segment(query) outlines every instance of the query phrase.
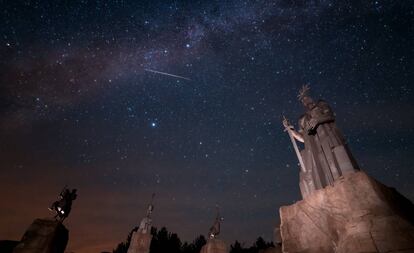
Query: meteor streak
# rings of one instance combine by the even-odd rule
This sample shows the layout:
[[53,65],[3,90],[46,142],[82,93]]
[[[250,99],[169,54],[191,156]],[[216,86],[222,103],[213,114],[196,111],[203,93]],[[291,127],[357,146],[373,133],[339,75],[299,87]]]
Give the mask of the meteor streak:
[[164,75],[178,78],[183,79],[190,81],[191,81],[191,79],[181,76],[168,73],[154,70],[150,69],[144,69],[145,71],[154,73]]

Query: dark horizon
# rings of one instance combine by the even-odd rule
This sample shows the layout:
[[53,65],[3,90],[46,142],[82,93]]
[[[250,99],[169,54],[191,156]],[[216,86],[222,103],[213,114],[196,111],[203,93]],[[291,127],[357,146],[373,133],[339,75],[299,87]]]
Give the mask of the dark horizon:
[[296,97],[302,84],[310,84],[313,98],[327,100],[336,114],[337,124],[348,140],[350,148],[362,170],[387,186],[394,187],[410,200],[414,201],[414,157],[413,30],[414,11],[412,1],[294,1],[147,1],[53,1],[17,1],[1,3],[0,50],[0,156],[1,160],[0,179],[0,240],[19,240],[33,219],[53,216],[47,209],[56,198],[64,185],[78,189],[78,198],[74,201],[71,215],[65,222],[71,233],[67,251],[86,253],[112,250],[144,216],[152,194],[156,193],[153,221],[156,227],[166,227],[188,242],[200,234],[206,235],[215,218],[215,205],[219,204],[224,218],[221,237],[230,244],[237,240],[250,244],[260,235],[268,242],[279,220],[278,208],[301,199],[298,185],[299,169],[294,151],[281,122],[284,114],[295,126],[304,109]]

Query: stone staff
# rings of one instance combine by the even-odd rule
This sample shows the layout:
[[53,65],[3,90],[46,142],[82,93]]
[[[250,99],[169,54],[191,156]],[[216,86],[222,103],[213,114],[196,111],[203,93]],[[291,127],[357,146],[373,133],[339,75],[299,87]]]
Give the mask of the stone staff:
[[306,172],[306,169],[301,155],[296,142],[292,134],[290,126],[288,121],[285,116],[283,116],[283,120],[285,124],[285,130],[283,131],[287,131],[291,140],[293,146],[298,159],[302,170],[304,172]]

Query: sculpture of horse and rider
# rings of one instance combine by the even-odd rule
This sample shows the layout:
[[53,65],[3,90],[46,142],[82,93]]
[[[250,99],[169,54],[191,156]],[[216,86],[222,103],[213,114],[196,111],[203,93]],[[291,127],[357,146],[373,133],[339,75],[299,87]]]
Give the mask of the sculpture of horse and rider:
[[49,208],[50,211],[55,212],[55,214],[54,218],[59,221],[63,222],[63,220],[69,216],[71,209],[73,200],[75,200],[77,196],[77,190],[75,189],[70,190],[65,186],[59,195],[58,200],[52,203],[52,204]]

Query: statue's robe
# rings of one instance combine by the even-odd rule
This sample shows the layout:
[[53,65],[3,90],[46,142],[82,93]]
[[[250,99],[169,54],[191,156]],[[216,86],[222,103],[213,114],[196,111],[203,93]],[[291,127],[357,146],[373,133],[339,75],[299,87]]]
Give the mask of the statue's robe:
[[[334,113],[325,101],[319,100],[312,109],[307,110],[305,114],[299,119],[300,132],[303,136],[305,149],[300,151],[305,165],[305,172],[302,171],[300,177],[300,186],[303,197],[315,190],[323,188],[328,185],[332,185],[334,181],[342,175],[359,169],[357,164],[350,151],[342,134],[336,125]],[[316,120],[318,123],[316,127],[312,129],[310,125],[311,120]]]
[[148,216],[144,217],[141,221],[138,229],[138,233],[139,232],[144,234],[152,232],[151,231],[152,223],[152,219],[149,217]]

